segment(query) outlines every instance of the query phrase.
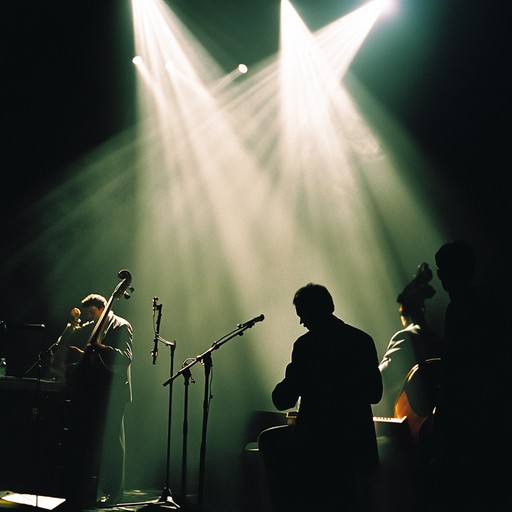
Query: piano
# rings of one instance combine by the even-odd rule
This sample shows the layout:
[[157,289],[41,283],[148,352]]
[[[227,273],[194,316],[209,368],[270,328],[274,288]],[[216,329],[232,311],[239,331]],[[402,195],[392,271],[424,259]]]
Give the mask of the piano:
[[62,385],[58,382],[51,380],[10,376],[2,376],[0,383],[0,489],[23,493],[53,496],[59,495],[62,466],[62,447],[64,432],[65,403]]

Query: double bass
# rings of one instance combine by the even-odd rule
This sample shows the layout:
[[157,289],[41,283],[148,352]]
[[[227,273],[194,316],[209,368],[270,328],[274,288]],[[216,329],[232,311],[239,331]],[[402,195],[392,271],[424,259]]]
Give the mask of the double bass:
[[435,418],[435,412],[439,390],[442,361],[440,357],[433,357],[415,365],[409,372],[406,378],[401,391],[395,402],[394,413],[394,418],[406,418],[414,448],[421,459],[427,463],[433,458],[433,426]]

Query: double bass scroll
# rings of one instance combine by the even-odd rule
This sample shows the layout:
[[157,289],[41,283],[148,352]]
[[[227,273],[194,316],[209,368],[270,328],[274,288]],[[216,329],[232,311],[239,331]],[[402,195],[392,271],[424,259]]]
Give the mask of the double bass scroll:
[[118,277],[123,280],[117,285],[109,299],[98,321],[95,325],[88,340],[86,347],[89,349],[93,343],[97,343],[101,342],[101,336],[106,330],[108,318],[113,306],[114,301],[122,296],[126,298],[131,298],[127,290],[134,291],[131,286],[132,276],[128,270],[124,269],[118,272]]

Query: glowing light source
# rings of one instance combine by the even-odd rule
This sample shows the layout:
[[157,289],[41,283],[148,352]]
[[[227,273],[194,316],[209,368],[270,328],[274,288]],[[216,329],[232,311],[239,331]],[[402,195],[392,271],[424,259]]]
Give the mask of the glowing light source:
[[396,7],[396,0],[374,0],[375,7],[377,11],[381,14],[390,14],[395,11]]

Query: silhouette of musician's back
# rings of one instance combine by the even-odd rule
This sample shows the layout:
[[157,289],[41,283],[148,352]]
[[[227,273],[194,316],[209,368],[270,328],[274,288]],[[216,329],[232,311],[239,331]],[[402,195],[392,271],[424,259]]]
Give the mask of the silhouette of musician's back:
[[441,504],[445,510],[484,511],[502,510],[506,498],[504,490],[510,475],[510,435],[506,432],[507,404],[510,400],[508,379],[505,365],[510,361],[510,347],[506,342],[506,328],[498,324],[503,318],[503,304],[498,295],[477,288],[473,282],[476,274],[477,256],[473,248],[462,240],[442,245],[435,255],[438,276],[450,299],[445,316],[440,394],[435,416],[436,469],[439,485],[439,495],[444,497]]

